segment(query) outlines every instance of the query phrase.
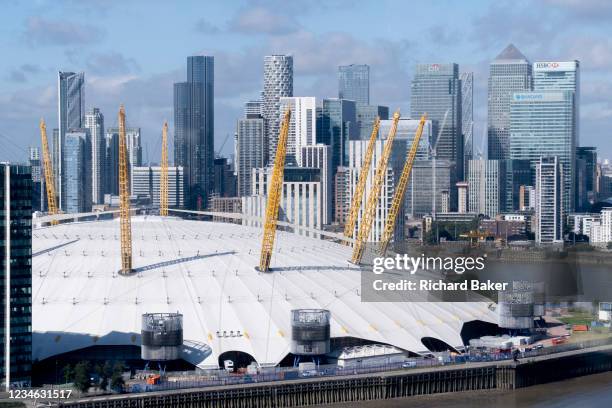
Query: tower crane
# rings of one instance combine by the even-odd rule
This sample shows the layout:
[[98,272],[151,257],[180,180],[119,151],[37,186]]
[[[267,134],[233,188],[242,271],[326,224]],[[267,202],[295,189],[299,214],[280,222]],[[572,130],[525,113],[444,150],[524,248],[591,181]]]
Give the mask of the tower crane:
[[167,121],[163,124],[162,135],[162,145],[161,160],[160,183],[160,216],[168,216],[168,153],[167,138],[168,126]]
[[351,262],[355,264],[360,264],[364,251],[366,242],[369,236],[376,211],[380,194],[385,177],[388,163],[396,133],[400,114],[397,110],[393,116],[393,121],[386,141],[384,145],[383,151],[375,172],[373,184],[370,191],[364,213],[362,217],[354,244]]
[[432,189],[432,219],[436,220],[435,219],[436,215],[436,192],[437,194],[436,185],[437,184],[436,177],[436,166],[437,150],[437,146],[446,125],[447,118],[449,113],[450,109],[447,109],[443,118],[442,124],[439,131],[436,139],[433,144],[430,148],[430,153],[432,157],[432,176],[433,180]]
[[387,215],[379,245],[379,251],[382,256],[385,256],[388,245],[392,237],[397,217],[400,209],[404,200],[404,196],[413,165],[417,152],[427,116],[426,112],[422,116],[418,125],[412,145],[409,151],[395,192],[392,201],[391,207]]
[[[49,152],[47,135],[46,130],[46,126],[44,119],[40,119],[40,128],[42,149],[43,153],[43,161],[48,207],[48,215],[56,215],[58,212],[56,204],[56,200],[54,180],[52,165]],[[55,225],[59,222],[53,219],[50,224]]]
[[286,110],[281,126],[272,174],[268,188],[268,196],[266,206],[266,213],[260,258],[259,270],[262,272],[268,272],[271,260],[278,218],[279,209],[282,192],[286,152],[290,118],[291,118],[291,109]]
[[120,274],[126,276],[132,273],[132,249],[131,232],[130,209],[130,201],[128,173],[128,164],[126,138],[125,109],[121,104],[118,117],[119,125],[119,182],[120,204],[120,218],[121,240],[121,267]]
[[352,238],[354,233],[355,224],[361,207],[363,195],[370,170],[373,154],[380,125],[380,119],[378,116],[374,122],[372,131],[360,171],[357,184],[353,196],[348,219],[345,226],[344,232],[344,236],[348,238]]

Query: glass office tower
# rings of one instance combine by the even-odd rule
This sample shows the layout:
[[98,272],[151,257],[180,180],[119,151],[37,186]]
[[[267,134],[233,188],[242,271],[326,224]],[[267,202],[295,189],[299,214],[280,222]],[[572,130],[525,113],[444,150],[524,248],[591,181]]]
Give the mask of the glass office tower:
[[514,45],[510,44],[491,62],[488,83],[488,159],[505,160],[509,158],[510,105],[515,92],[531,91],[532,87],[532,66],[527,59]]
[[368,65],[364,65],[350,64],[352,65],[340,66],[338,68],[338,98],[352,100],[358,104],[367,105],[369,104],[369,80],[370,68]]
[[575,158],[576,151],[574,119],[574,93],[570,91],[533,92],[515,93],[511,104],[510,139],[510,153],[511,159],[530,160],[533,169],[540,156],[550,156],[557,157],[562,167],[564,210],[570,212],[574,212]]
[[29,166],[15,165],[4,163],[0,165],[0,289],[1,297],[0,316],[2,323],[0,328],[1,348],[0,375],[7,391],[12,384],[29,385],[31,368],[32,342],[31,326],[32,322],[32,283],[31,254],[32,178]]

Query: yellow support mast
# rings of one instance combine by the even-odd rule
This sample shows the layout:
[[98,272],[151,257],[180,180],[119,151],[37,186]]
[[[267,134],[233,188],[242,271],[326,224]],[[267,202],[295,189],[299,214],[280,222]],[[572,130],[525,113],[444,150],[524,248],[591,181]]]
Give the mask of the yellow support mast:
[[129,190],[128,167],[127,149],[126,138],[125,110],[122,104],[119,111],[119,182],[120,204],[121,251],[121,267],[120,274],[126,276],[131,274],[132,270],[132,249],[131,232],[130,209],[130,195]]
[[372,187],[369,194],[365,210],[360,223],[356,239],[355,240],[351,262],[355,264],[360,264],[362,259],[366,243],[369,236],[376,211],[382,186],[386,175],[387,167],[397,129],[400,113],[398,111],[394,113],[392,125],[384,145],[383,152],[377,166]]
[[[42,149],[43,155],[43,162],[48,208],[48,215],[54,215],[58,214],[56,203],[55,187],[54,182],[54,177],[48,144],[46,129],[46,125],[43,118],[42,120],[41,118],[39,127],[40,127]],[[52,219],[51,224],[55,225],[59,222]]]
[[352,200],[348,219],[345,225],[344,236],[348,238],[353,238],[355,224],[361,207],[363,195],[370,170],[373,154],[380,125],[380,119],[378,116],[373,124],[373,128],[372,131],[359,175],[358,180]]
[[400,209],[404,200],[404,196],[413,165],[418,149],[419,144],[427,116],[425,113],[421,118],[411,147],[409,151],[395,192],[393,198],[390,210],[388,212],[379,246],[379,251],[382,256],[385,256],[388,246],[393,234],[397,217]]
[[168,153],[167,138],[168,126],[167,122],[164,122],[162,133],[162,147],[161,158],[160,181],[160,216],[168,216]]
[[282,191],[286,153],[286,149],[291,112],[288,108],[284,116],[281,126],[272,175],[268,187],[268,196],[266,206],[266,214],[260,259],[259,270],[262,272],[268,272],[272,255]]

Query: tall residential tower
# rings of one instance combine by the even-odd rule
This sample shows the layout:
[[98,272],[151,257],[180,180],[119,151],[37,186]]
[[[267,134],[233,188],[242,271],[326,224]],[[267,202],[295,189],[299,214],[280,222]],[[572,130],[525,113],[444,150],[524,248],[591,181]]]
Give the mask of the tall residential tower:
[[281,97],[289,97],[293,96],[293,57],[289,55],[270,55],[264,57],[264,86],[262,96],[262,115],[265,125],[266,144],[267,148],[266,157],[266,163],[273,161],[276,151],[280,122],[280,101]]

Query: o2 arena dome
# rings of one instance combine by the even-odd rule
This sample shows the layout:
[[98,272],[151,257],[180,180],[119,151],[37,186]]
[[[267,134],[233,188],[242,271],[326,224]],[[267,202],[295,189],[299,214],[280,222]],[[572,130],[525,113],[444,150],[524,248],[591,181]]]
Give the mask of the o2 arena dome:
[[262,229],[234,224],[179,219],[170,217],[138,216],[132,218],[133,276],[121,276],[119,219],[63,224],[35,229],[33,233],[33,359],[40,360],[94,346],[141,346],[141,315],[148,313],[179,313],[183,315],[183,340],[182,359],[199,368],[217,368],[223,353],[244,352],[261,365],[276,365],[289,355],[291,348],[291,311],[297,309],[326,309],[331,313],[330,332],[332,343],[346,341],[387,344],[417,354],[429,352],[426,339],[438,340],[454,348],[463,347],[461,333],[464,323],[476,321],[497,323],[497,315],[484,303],[365,303],[360,298],[360,269],[348,263],[351,247],[328,241],[277,231],[270,273],[260,273],[254,267],[259,264]]

